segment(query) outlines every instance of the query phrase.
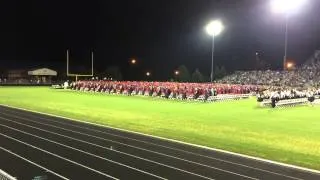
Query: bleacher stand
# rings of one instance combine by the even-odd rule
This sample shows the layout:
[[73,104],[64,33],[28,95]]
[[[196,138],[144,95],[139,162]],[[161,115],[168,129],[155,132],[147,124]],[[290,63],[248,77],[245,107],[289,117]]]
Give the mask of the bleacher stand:
[[320,50],[317,50],[312,57],[308,60],[302,65],[293,70],[285,71],[268,70],[250,71],[237,71],[233,74],[229,75],[218,81],[218,83],[237,84],[248,84],[259,85],[274,86],[297,87],[302,87],[306,88],[311,87],[320,87]]

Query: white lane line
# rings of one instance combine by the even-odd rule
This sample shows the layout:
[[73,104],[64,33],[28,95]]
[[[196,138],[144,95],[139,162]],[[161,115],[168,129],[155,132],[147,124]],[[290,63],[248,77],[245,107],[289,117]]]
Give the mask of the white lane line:
[[[164,148],[181,152],[188,154],[191,154],[195,156],[198,156],[227,163],[259,171],[271,174],[288,178],[297,180],[301,180],[303,179],[299,178],[282,174],[258,168],[253,167],[246,165],[225,160],[208,156],[203,155],[179,149],[157,144],[131,138],[102,131],[93,129],[70,124],[57,121],[45,118],[39,117],[37,117],[33,116],[36,118],[57,123],[63,125],[67,125],[72,127],[76,127],[82,129],[88,130],[90,131],[117,137],[143,143],[145,144],[152,145]],[[214,167],[209,165],[203,164],[196,162],[173,156],[150,150],[131,145],[122,143],[117,141],[111,140],[88,134],[79,132],[53,125],[49,124],[42,123],[24,118],[19,116],[16,116],[11,114],[1,113],[0,111],[0,114],[3,114],[21,119],[32,122],[47,126],[55,127],[56,128],[75,133],[107,141],[115,143],[134,148],[153,153],[181,160],[187,162],[214,169],[233,174],[245,177],[249,177],[244,175],[236,173],[226,170]],[[15,113],[18,114],[20,113]]]
[[[26,124],[13,121],[10,120],[2,117],[0,117],[0,119],[1,119],[14,123],[29,127],[41,131],[52,134],[60,136],[66,138],[70,139],[87,144],[100,148],[110,151],[120,153],[118,154],[123,154],[134,158],[143,160],[149,162],[166,167],[179,171],[196,176],[202,177],[203,178],[207,178],[212,179],[208,177],[207,177],[194,173],[181,169],[168,165],[161,163],[148,159],[144,158],[131,154],[116,150],[117,149],[112,148],[112,149],[96,144],[85,141],[79,139],[64,135],[60,134],[50,131],[42,129],[32,126]],[[251,179],[256,179],[254,178],[248,178]],[[1,123],[0,125],[1,127]]]
[[0,173],[1,177],[0,178],[3,178],[0,180],[17,180],[16,177],[14,177],[10,175],[6,172],[1,169],[0,168]]
[[4,134],[0,133],[0,135],[4,137],[20,143],[43,152],[47,154],[49,154],[53,156],[63,160],[71,163],[84,168],[94,172],[98,174],[102,175],[108,178],[110,178],[116,180],[121,180],[114,177],[104,173],[91,168],[76,162],[71,160],[58,155],[45,150],[40,148],[27,143],[19,140],[17,139]]
[[41,137],[27,132],[14,128],[11,127],[6,125],[0,124],[0,126],[2,126],[12,130],[17,131],[24,134],[35,137],[39,139],[41,139],[48,142],[62,146],[66,148],[71,149],[75,151],[82,152],[80,153],[86,154],[90,156],[113,163],[127,168],[130,169],[140,172],[147,175],[155,177],[159,179],[167,180],[167,179],[153,174],[136,168],[120,163],[103,157],[87,152],[70,146],[50,140],[46,138]]
[[21,156],[7,149],[0,146],[0,149],[8,153],[21,159],[41,169],[45,170],[45,171],[50,173],[60,178],[65,180],[69,180],[68,178],[61,175],[57,173],[42,166],[36,163]]
[[[12,116],[14,117],[38,124],[40,124],[46,126],[53,127],[62,130],[67,131],[78,134],[86,136],[95,138],[100,140],[107,141],[129,147],[156,154],[163,156],[164,156],[182,161],[189,163],[194,164],[205,167],[223,172],[234,175],[239,176],[250,179],[256,179],[256,178],[248,176],[234,172],[222,169],[204,164],[203,164],[185,159],[169,155],[142,148],[127,144],[116,141],[111,140],[99,137],[96,136],[83,133],[67,129],[56,126],[38,122],[20,117]],[[5,118],[0,117],[0,119],[2,119],[16,123],[16,122],[9,120]],[[296,180],[300,180],[302,179],[298,179]]]
[[[78,122],[85,124],[91,125],[104,128],[108,128],[112,130],[117,130],[121,132],[125,132],[134,134],[144,136],[161,140],[164,140],[172,143],[176,143],[180,144],[208,150],[223,153],[229,155],[237,156],[243,158],[258,161],[263,163],[275,165],[298,170],[318,175],[320,174],[319,170],[312,169],[299,166],[280,162],[275,161],[261,158],[243,154],[238,153],[220,149],[216,148],[209,147],[201,145],[189,143],[177,140],[162,137],[143,133],[130,130],[123,129],[109,126],[107,125],[90,122],[73,118],[66,117],[64,116],[47,113],[29,109],[18,107],[0,103],[0,106],[17,110],[34,113],[40,115],[41,115],[58,118],[60,119]],[[267,172],[282,175],[279,173],[277,173],[262,169],[247,166],[249,168],[255,169]],[[22,113],[17,113],[17,111],[12,111],[7,109],[4,111],[12,113],[20,114]],[[200,156],[207,157],[205,156],[200,154],[194,153],[193,154]],[[231,165],[232,163],[236,164],[238,163],[236,163],[230,161]],[[28,114],[34,117],[37,117],[34,115]],[[238,164],[239,166],[243,166],[241,165],[243,164]],[[183,149],[179,151],[183,152]],[[247,165],[243,165],[245,167]],[[169,148],[171,147],[166,147]],[[227,162],[229,161],[224,161]]]

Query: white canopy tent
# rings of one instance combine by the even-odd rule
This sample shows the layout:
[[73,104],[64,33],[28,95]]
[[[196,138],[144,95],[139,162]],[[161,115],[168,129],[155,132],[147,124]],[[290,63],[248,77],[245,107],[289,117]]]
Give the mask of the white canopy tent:
[[53,70],[46,68],[40,68],[42,69],[31,70],[33,71],[28,71],[28,75],[35,76],[57,76],[57,72]]
[[37,69],[29,71],[28,70],[28,75],[33,77],[31,79],[31,80],[38,83],[50,83],[51,81],[51,77],[53,76],[57,76],[57,72],[53,70],[46,68],[39,68],[41,69]]

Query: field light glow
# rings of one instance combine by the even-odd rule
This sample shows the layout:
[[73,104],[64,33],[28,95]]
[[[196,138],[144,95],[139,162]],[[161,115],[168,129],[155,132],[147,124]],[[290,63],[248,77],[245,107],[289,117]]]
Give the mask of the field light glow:
[[289,69],[293,67],[293,63],[289,63],[291,62],[287,63],[287,68]]
[[306,3],[306,0],[272,0],[271,3],[271,7],[273,11],[273,12],[278,13],[290,13],[295,11],[299,8]]
[[220,21],[216,20],[214,21],[213,21],[207,25],[206,30],[208,34],[212,36],[216,36],[220,34],[223,30],[223,25]]
[[136,64],[136,60],[134,59],[132,59],[131,62],[131,64]]

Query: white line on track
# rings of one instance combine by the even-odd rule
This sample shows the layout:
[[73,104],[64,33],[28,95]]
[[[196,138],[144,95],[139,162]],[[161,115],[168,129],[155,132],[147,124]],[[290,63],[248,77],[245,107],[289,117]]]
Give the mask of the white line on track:
[[69,180],[68,178],[61,175],[57,173],[42,166],[36,163],[21,156],[5,148],[1,147],[0,148],[0,149],[8,153],[21,159],[41,169],[45,170],[45,171],[50,173],[60,178],[65,180]]
[[[48,116],[71,121],[77,122],[89,125],[116,130],[121,132],[125,132],[156,139],[161,140],[168,141],[168,142],[180,144],[207,150],[223,153],[229,155],[237,156],[246,159],[253,160],[268,164],[294,169],[318,175],[320,174],[319,170],[312,169],[299,166],[280,162],[266,159],[252,156],[238,153],[230,151],[205,146],[196,144],[189,143],[177,140],[162,137],[143,133],[135,131],[118,128],[110,126],[87,121],[63,116],[38,111],[19,107],[17,107],[5,104],[0,104],[0,106],[1,106],[22,111],[27,112],[35,113],[36,114]],[[277,173],[262,169],[256,168],[257,170],[259,170],[275,174],[277,174],[281,175],[280,173]],[[200,154],[194,153],[193,154],[200,156],[207,157],[205,156]],[[246,166],[246,165],[239,164],[237,165],[242,166],[246,167]],[[13,111],[7,110],[5,111],[13,113]],[[247,166],[248,168],[250,168],[255,169],[254,167]],[[231,165],[232,163],[236,164],[238,164],[230,161]],[[14,112],[18,115],[19,113]],[[183,151],[184,150],[180,150],[182,153]],[[286,177],[286,175],[282,175],[284,176]],[[179,151],[179,150],[178,148],[177,151]],[[169,148],[171,147],[166,147]]]
[[[71,149],[75,151],[77,151],[99,159],[113,163],[127,168],[130,169],[137,171],[141,173],[146,174],[150,176],[157,177],[155,178],[166,180],[166,178],[161,177],[145,171],[132,167],[118,162],[105,158],[91,153],[78,149],[64,144],[56,142],[57,141],[50,140],[46,138],[41,137],[27,132],[14,128],[11,127],[6,125],[0,124],[0,126],[2,126],[12,130],[17,131],[24,134],[38,138],[51,143],[56,144],[60,146],[62,146],[66,148]],[[211,178],[207,178],[205,179],[209,179]],[[204,176],[203,178],[205,178]]]
[[[90,128],[74,125],[67,123],[65,123],[50,119],[41,117],[34,116],[30,114],[30,116],[50,122],[54,122],[60,124],[87,130],[99,133],[117,137],[143,143],[145,144],[152,145],[172,150],[194,155],[194,156],[198,156],[218,161],[243,167],[263,172],[296,180],[302,180],[301,178],[285,175],[280,173],[274,172],[267,170],[253,167],[246,165],[225,160],[204,155],[191,152],[175,148],[157,144],[132,138],[115,134],[102,131]],[[115,143],[134,148],[165,156],[191,163],[199,165],[229,173],[248,178],[252,178],[247,176],[226,170],[214,167],[209,165],[203,164],[196,162],[173,156],[161,153],[127,144],[122,143],[117,141],[111,140],[88,134],[79,132],[53,125],[46,124],[31,120],[18,116],[13,115],[0,112],[0,114],[3,114],[17,118],[29,121],[43,125],[48,126],[54,127],[60,129],[87,136]],[[17,114],[21,114],[19,113],[14,113]]]
[[104,177],[110,178],[116,180],[120,180],[114,177],[104,173],[91,168],[76,162],[71,160],[58,155],[45,150],[40,148],[27,143],[19,140],[17,139],[4,134],[0,133],[0,135],[4,137],[20,143],[43,152],[47,154],[49,154],[53,156],[66,161],[76,165],[84,168],[94,172],[101,175],[106,176]]
[[[145,151],[159,155],[164,156],[182,161],[189,163],[194,164],[205,167],[213,169],[230,174],[231,174],[249,179],[256,179],[256,178],[248,176],[234,172],[222,169],[204,164],[203,164],[185,159],[170,155],[150,150],[135,146],[123,143],[116,141],[103,138],[97,136],[91,135],[84,133],[79,132],[53,125],[46,124],[20,117],[16,116],[11,116],[14,117],[28,121],[46,126],[52,127],[66,131],[67,131],[78,134],[94,138],[101,140],[110,142],[118,144],[140,150]],[[300,180],[302,180],[298,178],[294,178],[292,179]],[[0,119],[8,119],[0,117]]]
[[[42,129],[29,125],[26,124],[13,121],[10,120],[2,117],[0,117],[0,119],[1,119],[14,123],[29,127],[41,131],[59,136],[70,139],[87,144],[104,149],[110,151],[125,155],[138,159],[153,163],[159,165],[166,167],[192,175],[204,177],[198,174],[193,173],[185,170],[181,169],[168,165],[158,162],[148,159],[144,158],[131,154],[116,150],[117,149],[112,149],[96,144],[85,141],[75,138],[57,133],[50,131]],[[240,176],[250,179],[253,179],[258,180],[255,178],[243,175]],[[239,176],[238,173],[237,175]]]

